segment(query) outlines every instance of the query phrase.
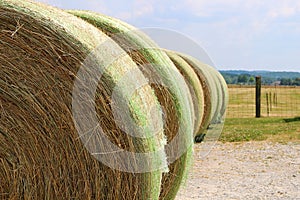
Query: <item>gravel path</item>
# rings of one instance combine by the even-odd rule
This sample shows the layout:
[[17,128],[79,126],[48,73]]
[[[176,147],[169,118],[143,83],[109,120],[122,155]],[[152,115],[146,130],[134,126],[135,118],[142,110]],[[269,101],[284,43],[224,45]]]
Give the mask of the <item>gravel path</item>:
[[194,162],[188,178],[185,185],[180,191],[176,200],[192,200],[207,199],[211,200],[216,199],[228,200],[253,199],[271,199],[269,200],[282,199],[292,200],[296,199],[300,200],[300,144],[277,144],[265,142],[247,142],[245,143],[217,143],[210,154],[203,159],[199,158],[199,153],[201,149],[201,145],[196,145]]

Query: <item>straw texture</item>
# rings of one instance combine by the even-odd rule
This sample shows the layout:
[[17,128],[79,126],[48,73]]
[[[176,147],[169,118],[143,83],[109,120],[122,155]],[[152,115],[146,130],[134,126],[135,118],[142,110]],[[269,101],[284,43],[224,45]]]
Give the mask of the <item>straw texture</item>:
[[[72,92],[77,73],[87,56],[99,45],[111,39],[89,24],[75,17],[60,10],[37,3],[22,0],[1,0],[0,5],[0,138],[0,199],[158,199],[160,191],[152,188],[159,188],[162,177],[162,170],[146,173],[134,174],[111,169],[100,162],[86,150],[76,130],[72,113]],[[138,139],[123,133],[112,117],[112,110],[110,106],[112,90],[121,77],[132,70],[138,70],[136,65],[129,56],[125,55],[111,64],[99,82],[95,99],[96,105],[95,110],[103,131],[112,142],[126,150],[134,152],[141,152],[154,151],[164,146],[163,132],[157,137]],[[149,109],[159,105],[157,99],[149,85],[145,85],[135,92],[130,102],[130,111],[136,122],[142,124],[154,120],[147,114]],[[108,55],[108,52],[123,51],[118,45],[111,40],[112,45],[104,55]],[[161,113],[157,112],[154,116],[160,116],[155,121],[162,121]],[[137,78],[141,80],[145,79],[142,73],[137,73]],[[158,157],[148,161],[150,165],[161,158]],[[83,113],[81,117],[85,118],[88,113]],[[82,100],[82,105],[88,103]]]
[[189,87],[190,92],[192,96],[194,108],[195,117],[194,136],[196,136],[201,130],[201,124],[203,119],[204,111],[204,98],[203,89],[200,81],[197,75],[191,66],[179,56],[177,52],[169,51],[171,50],[166,50],[166,52],[169,57],[185,79]]
[[[220,134],[225,118],[226,109],[228,101],[228,94],[227,87],[226,83],[223,78],[217,70],[208,65],[203,63],[196,59],[188,55],[180,53],[179,54],[194,70],[198,76],[200,81],[202,81],[203,88],[205,96],[205,105],[209,104],[211,108],[205,108],[204,118],[201,132],[199,132],[199,137],[202,132],[207,133],[208,128],[210,130],[209,132],[212,136],[213,140],[217,140]],[[210,109],[210,113],[206,112]],[[207,88],[204,87],[207,86]]]
[[68,11],[71,13],[87,21],[97,27],[108,35],[117,42],[138,65],[144,76],[148,78],[152,86],[159,101],[163,108],[165,125],[164,128],[168,143],[166,147],[166,152],[170,162],[169,169],[169,173],[164,174],[162,181],[161,188],[160,199],[174,199],[179,189],[183,178],[187,172],[188,166],[190,163],[192,153],[194,125],[194,109],[191,95],[184,79],[164,51],[160,50],[147,36],[129,25],[116,19],[99,14],[85,11]]

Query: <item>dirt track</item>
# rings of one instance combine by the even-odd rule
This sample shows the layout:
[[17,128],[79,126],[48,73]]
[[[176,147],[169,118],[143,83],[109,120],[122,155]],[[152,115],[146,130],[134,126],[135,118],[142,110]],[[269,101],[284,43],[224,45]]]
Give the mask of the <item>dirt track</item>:
[[276,144],[265,142],[248,142],[246,143],[217,143],[210,154],[203,159],[199,158],[199,153],[201,149],[201,145],[196,145],[195,150],[194,162],[188,178],[186,182],[186,186],[181,189],[176,200],[215,199],[227,200],[262,199],[285,199],[289,200],[300,199],[300,144]]

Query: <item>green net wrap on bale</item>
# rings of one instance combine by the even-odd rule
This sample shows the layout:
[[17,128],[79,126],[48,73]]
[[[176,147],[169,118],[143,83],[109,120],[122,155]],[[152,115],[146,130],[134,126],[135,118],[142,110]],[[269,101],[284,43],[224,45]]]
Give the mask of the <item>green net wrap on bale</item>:
[[211,89],[208,78],[205,75],[201,70],[197,70],[196,65],[196,63],[194,63],[187,58],[186,59],[186,55],[181,54],[183,53],[177,53],[176,51],[176,55],[177,54],[193,69],[197,76],[201,84],[203,92],[204,102],[204,106],[202,120],[199,130],[195,133],[196,137],[202,134],[205,134],[209,125],[211,121],[212,110],[211,93]]
[[196,64],[197,68],[196,70],[201,70],[205,76],[210,81],[211,89],[215,94],[212,95],[215,97],[215,100],[212,100],[215,106],[213,107],[215,107],[212,112],[212,116],[211,121],[212,124],[221,123],[226,111],[226,109],[228,102],[228,92],[227,85],[224,79],[220,73],[214,68],[197,60],[196,59],[189,56],[185,56],[185,59],[188,59],[190,63],[191,62],[195,64]]
[[[85,147],[89,141],[85,144],[81,141],[82,137],[96,135],[92,131],[86,135],[78,135],[78,129],[84,129],[83,125],[74,120],[72,110],[72,94],[75,80],[84,83],[84,79],[77,80],[77,73],[81,67],[89,68],[81,65],[94,49],[105,41],[110,41],[107,51],[102,52],[105,60],[106,56],[114,56],[113,52],[125,52],[112,40],[96,28],[74,16],[57,9],[40,4],[22,0],[0,0],[0,7],[0,176],[0,199],[7,199],[152,199],[158,199],[160,192],[159,188],[161,183],[163,169],[144,173],[130,173],[108,167],[97,160]],[[165,141],[163,130],[154,137],[142,138],[136,138],[124,133],[117,125],[112,115],[111,98],[113,88],[125,74],[135,70],[135,82],[146,82],[145,78],[136,65],[129,56],[125,55],[110,64],[97,84],[93,111],[96,115],[105,135],[116,145],[130,152],[142,152],[155,151],[164,147]],[[152,109],[152,116],[148,115],[150,109],[160,106],[150,85],[145,84],[137,90],[128,101],[130,113],[137,124],[158,123],[163,120],[159,110]],[[147,164],[151,166],[160,161],[164,162],[167,157],[163,154],[147,159]],[[92,99],[82,99],[81,104],[83,106],[89,103]],[[89,116],[89,111],[80,115],[83,119]],[[82,90],[88,90],[89,85],[81,84]],[[101,149],[101,141],[94,145]],[[115,153],[109,155],[113,163]],[[137,167],[137,163],[132,162],[132,168]],[[98,64],[96,70],[100,70],[102,66]],[[124,84],[125,94],[127,88]]]
[[206,128],[207,135],[206,137],[208,141],[215,142],[219,137],[221,133],[224,124],[226,108],[228,103],[228,94],[227,87],[226,83],[223,78],[217,70],[210,66],[201,62],[198,60],[190,56],[182,54],[179,54],[195,71],[200,79],[203,83],[203,85],[207,85],[208,87],[207,93],[211,96],[209,97],[211,106],[211,110],[210,114],[205,113],[210,116],[210,118],[206,118],[207,120],[204,127],[204,132]]
[[222,105],[220,111],[220,121],[225,120],[227,107],[228,105],[229,100],[229,96],[228,87],[226,82],[224,78],[219,71],[210,66],[208,66],[211,70],[217,76],[220,83],[221,88],[222,92]]
[[186,62],[175,52],[170,51],[166,50],[167,55],[168,55],[174,64],[181,73],[185,79],[189,87],[191,95],[192,95],[193,102],[195,114],[195,119],[194,136],[196,136],[200,131],[201,133],[201,126],[203,118],[204,112],[204,96],[202,86],[200,81],[197,75],[191,66]]
[[168,144],[165,149],[169,160],[169,172],[163,175],[161,188],[160,199],[174,199],[179,189],[183,178],[187,172],[187,167],[190,163],[192,155],[194,118],[192,98],[184,79],[166,54],[162,51],[144,34],[127,24],[120,21],[100,14],[83,11],[68,11],[71,13],[87,21],[97,27],[108,35],[118,43],[132,58],[136,62],[146,78],[148,78],[163,109],[165,126],[164,127],[166,137],[167,135]]

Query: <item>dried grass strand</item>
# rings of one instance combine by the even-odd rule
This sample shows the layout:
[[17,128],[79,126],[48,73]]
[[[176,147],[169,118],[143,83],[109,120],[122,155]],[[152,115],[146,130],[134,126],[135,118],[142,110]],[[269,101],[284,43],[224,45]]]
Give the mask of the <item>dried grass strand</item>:
[[[187,86],[182,76],[176,74],[180,74],[167,55],[156,46],[148,37],[131,26],[125,23],[110,17],[95,13],[84,11],[68,11],[71,13],[87,21],[100,29],[116,41],[135,61],[139,65],[141,70],[144,74],[153,84],[152,86],[160,103],[163,107],[165,115],[165,132],[169,144],[177,134],[180,123],[186,125],[185,136],[181,139],[191,146],[186,147],[188,151],[179,157],[176,161],[169,165],[169,173],[164,174],[160,191],[160,199],[174,199],[182,182],[182,180],[186,173],[192,156],[193,130],[194,125],[192,121],[194,117],[192,99]],[[172,149],[167,149],[167,155],[170,157],[177,152],[179,147],[176,147]],[[169,87],[165,88],[154,83],[160,84],[162,82]]]
[[[81,64],[94,48],[109,38],[96,28],[73,16],[62,11],[42,4],[22,0],[2,0],[0,4],[0,101],[1,108],[0,121],[0,190],[1,198],[8,199],[156,199],[159,195],[159,191],[155,193],[152,188],[159,187],[162,174],[160,170],[151,173],[133,174],[114,170],[104,165],[94,158],[84,147],[75,129],[71,111],[72,91],[75,77]],[[132,151],[139,149],[144,150],[161,145],[161,141],[152,140],[144,141],[137,141],[123,134],[117,127],[110,115],[111,109],[108,104],[114,83],[118,80],[108,75],[99,82],[97,104],[96,108],[99,119],[103,119],[102,125],[106,133],[116,144],[120,143]],[[141,91],[137,92],[137,98],[149,98],[148,103],[156,104],[156,98],[153,94],[150,86],[145,86]],[[128,56],[114,66],[122,65],[128,72],[132,68],[137,68],[135,64]],[[148,106],[146,105],[138,111],[146,113]]]

